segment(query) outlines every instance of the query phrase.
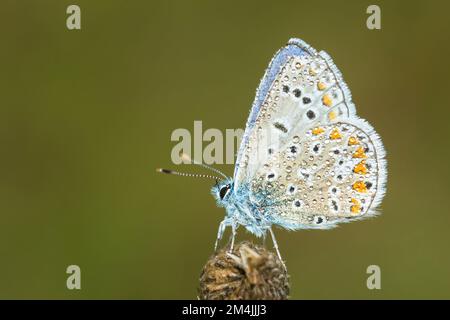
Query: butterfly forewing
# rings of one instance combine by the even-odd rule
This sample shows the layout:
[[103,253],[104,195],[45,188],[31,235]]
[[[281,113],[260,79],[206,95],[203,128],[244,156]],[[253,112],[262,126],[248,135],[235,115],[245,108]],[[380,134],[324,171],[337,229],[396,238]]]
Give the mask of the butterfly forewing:
[[273,58],[259,86],[247,124],[246,130],[241,145],[237,160],[235,172],[235,182],[236,186],[254,176],[256,170],[272,156],[275,152],[284,147],[296,135],[315,123],[327,123],[349,117],[355,113],[350,93],[342,79],[341,75],[329,56],[323,52],[318,53],[308,45],[299,39],[291,39],[286,47],[280,50]]

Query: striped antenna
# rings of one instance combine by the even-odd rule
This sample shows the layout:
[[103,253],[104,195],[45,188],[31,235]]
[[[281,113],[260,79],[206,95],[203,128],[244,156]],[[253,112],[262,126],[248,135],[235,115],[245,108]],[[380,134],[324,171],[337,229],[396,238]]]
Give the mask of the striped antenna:
[[172,170],[160,168],[159,167],[156,171],[161,173],[175,175],[181,176],[190,177],[207,178],[216,180],[220,180],[222,179],[216,176],[205,174],[197,174],[180,172]]
[[185,153],[180,154],[180,156],[183,161],[192,163],[193,164],[197,165],[210,170],[220,175],[226,179],[228,179],[228,177],[223,173],[217,169],[216,169],[205,164],[199,162],[193,159],[188,155]]

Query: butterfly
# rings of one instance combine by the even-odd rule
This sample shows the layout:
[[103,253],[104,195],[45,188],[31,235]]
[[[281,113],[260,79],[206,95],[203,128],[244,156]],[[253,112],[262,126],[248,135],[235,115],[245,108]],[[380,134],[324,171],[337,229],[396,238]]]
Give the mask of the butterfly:
[[[231,227],[232,233],[230,251],[232,251],[237,228],[242,226],[258,237],[271,235],[278,257],[282,260],[272,226],[278,226],[289,230],[310,229],[330,229],[340,224],[375,216],[386,190],[387,173],[384,147],[379,136],[367,121],[357,116],[351,94],[338,69],[329,55],[323,51],[318,52],[302,40],[293,38],[273,57],[258,87],[238,153],[233,178],[228,177],[219,171],[198,162],[192,161],[219,173],[222,177],[211,190],[219,207],[225,208],[227,214],[219,226],[215,248],[227,227]],[[161,172],[183,175],[193,175],[163,169],[158,169]],[[204,175],[211,178],[217,177]]]

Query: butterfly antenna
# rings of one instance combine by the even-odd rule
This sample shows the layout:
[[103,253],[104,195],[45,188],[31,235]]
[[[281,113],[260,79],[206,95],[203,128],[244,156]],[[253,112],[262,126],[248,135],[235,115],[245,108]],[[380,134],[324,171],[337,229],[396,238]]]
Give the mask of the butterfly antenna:
[[174,175],[190,177],[207,178],[216,180],[216,181],[221,178],[212,175],[202,174],[197,174],[180,172],[172,170],[160,168],[159,168],[155,171],[162,173]]
[[180,156],[182,160],[183,160],[202,167],[210,170],[220,175],[226,179],[230,178],[228,177],[223,173],[219,170],[202,163],[197,161],[193,159],[188,155],[186,153],[182,153]]

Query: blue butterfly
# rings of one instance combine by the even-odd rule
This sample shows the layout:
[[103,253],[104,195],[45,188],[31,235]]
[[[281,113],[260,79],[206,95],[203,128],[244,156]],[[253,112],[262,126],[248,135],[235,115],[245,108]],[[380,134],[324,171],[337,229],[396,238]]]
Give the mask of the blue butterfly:
[[[357,116],[350,92],[339,71],[328,54],[317,51],[300,39],[291,39],[286,46],[277,52],[270,63],[256,93],[239,150],[233,178],[229,178],[218,170],[191,160],[220,174],[223,178],[211,190],[218,206],[226,208],[226,216],[219,226],[215,249],[227,226],[231,227],[232,233],[230,251],[232,251],[237,228],[241,226],[260,238],[270,232],[278,257],[282,258],[271,226],[276,225],[289,230],[308,229],[330,229],[340,224],[375,216],[385,193],[387,174],[384,148],[380,138],[366,121]],[[183,175],[193,175],[163,169],[158,169],[161,172]],[[217,177],[204,175],[211,178]]]

